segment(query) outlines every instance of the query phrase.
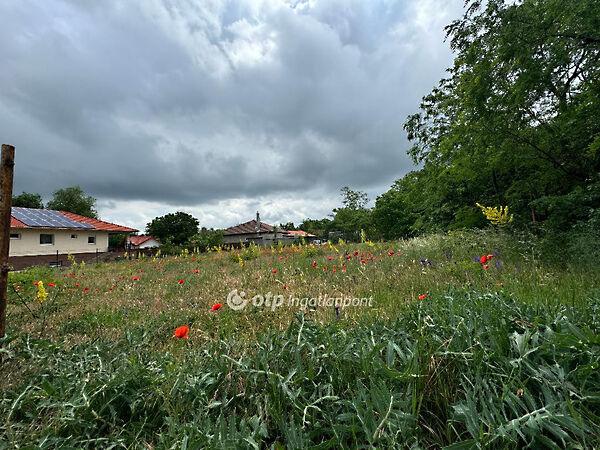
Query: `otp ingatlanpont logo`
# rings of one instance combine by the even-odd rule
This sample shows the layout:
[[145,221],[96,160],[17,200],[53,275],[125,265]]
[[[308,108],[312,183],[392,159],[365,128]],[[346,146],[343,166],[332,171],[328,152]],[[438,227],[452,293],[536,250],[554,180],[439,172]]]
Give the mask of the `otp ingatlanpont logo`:
[[234,289],[228,293],[226,302],[229,307],[233,310],[241,310],[247,305],[248,301],[246,297],[246,293],[241,290],[238,294],[238,289]]

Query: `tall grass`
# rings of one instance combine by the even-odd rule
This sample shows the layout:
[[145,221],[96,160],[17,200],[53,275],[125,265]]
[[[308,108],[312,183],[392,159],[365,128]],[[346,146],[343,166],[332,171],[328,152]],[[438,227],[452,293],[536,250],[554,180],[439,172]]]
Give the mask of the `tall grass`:
[[[332,311],[223,311],[218,314],[195,311],[202,302],[189,300],[188,308],[181,306],[179,296],[188,291],[165,288],[163,302],[175,302],[179,308],[155,311],[154,283],[145,288],[125,281],[120,294],[95,294],[101,300],[66,292],[56,300],[57,310],[49,313],[58,320],[45,335],[33,325],[11,334],[2,351],[3,396],[0,405],[0,440],[3,448],[355,448],[359,447],[470,448],[592,448],[600,446],[600,293],[593,269],[556,271],[543,265],[526,245],[500,235],[441,235],[392,245],[403,254],[383,258],[340,280],[355,281],[354,292],[372,292],[377,306],[369,310],[343,313],[339,321]],[[342,283],[330,273],[309,269],[313,257],[298,253],[286,261],[268,253],[248,262],[256,265],[242,269],[228,258],[209,254],[201,267],[223,274],[223,269],[249,283],[277,263],[287,284],[302,292]],[[133,271],[131,264],[86,268],[86,277],[92,277],[97,286],[113,282],[117,273]],[[502,253],[503,267],[492,274],[483,271],[470,259],[484,248]],[[171,268],[157,276],[170,279],[198,262],[180,259],[161,262]],[[191,340],[172,340],[172,328],[189,319],[193,321]],[[120,295],[140,304],[110,309],[95,307],[108,299],[118,302]],[[266,275],[256,288],[267,289],[277,285],[276,277]],[[287,274],[305,267],[306,285]],[[424,301],[414,300],[414,293],[429,287],[430,296]],[[137,264],[149,272],[152,261]],[[95,309],[81,308],[82,302],[91,302]],[[390,243],[368,251],[386,251]],[[219,283],[210,276],[206,283]]]

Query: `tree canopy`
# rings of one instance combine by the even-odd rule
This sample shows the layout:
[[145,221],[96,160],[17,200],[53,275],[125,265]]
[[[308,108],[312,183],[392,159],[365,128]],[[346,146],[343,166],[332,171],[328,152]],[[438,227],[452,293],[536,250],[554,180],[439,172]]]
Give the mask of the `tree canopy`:
[[170,243],[176,245],[183,245],[188,243],[192,237],[198,234],[199,221],[190,214],[183,212],[172,213],[153,219],[146,227],[146,233],[155,237],[165,243]]
[[475,203],[511,206],[517,226],[543,226],[558,230],[567,230],[579,221],[588,220],[600,203],[600,59],[600,3],[594,0],[582,0],[568,3],[557,0],[525,0],[518,2],[501,0],[471,1],[466,3],[464,16],[445,28],[456,57],[448,75],[431,93],[424,97],[418,112],[408,117],[404,125],[412,145],[408,152],[420,169],[407,175],[377,200],[374,215],[379,227],[385,237],[402,236],[431,230],[478,226],[484,224]]
[[87,217],[98,218],[98,214],[96,210],[96,199],[93,197],[86,194],[80,186],[74,186],[57,190],[53,194],[52,199],[48,202],[47,207],[49,209],[66,211],[82,215]]
[[12,197],[12,206],[17,207],[22,207],[38,209],[43,209],[44,206],[41,195],[36,193],[31,193],[23,192],[20,194]]

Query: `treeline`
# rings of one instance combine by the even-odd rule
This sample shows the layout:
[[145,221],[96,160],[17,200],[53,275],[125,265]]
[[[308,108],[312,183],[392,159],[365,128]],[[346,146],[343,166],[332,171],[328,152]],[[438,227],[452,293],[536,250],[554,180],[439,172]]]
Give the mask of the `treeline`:
[[[448,69],[448,74],[422,101],[419,111],[408,117],[404,124],[411,146],[408,151],[417,168],[395,182],[389,191],[378,197],[373,209],[359,208],[352,218],[375,237],[387,239],[413,236],[429,232],[486,226],[486,220],[475,203],[487,205],[507,205],[514,216],[513,227],[532,230],[547,236],[580,235],[587,239],[600,239],[600,26],[600,2],[593,0],[566,2],[559,0],[525,0],[517,2],[500,0],[476,1],[466,1],[464,16],[446,27],[447,36],[455,55],[453,66]],[[341,219],[335,211],[331,220],[308,220],[301,226],[308,230],[335,230]]]

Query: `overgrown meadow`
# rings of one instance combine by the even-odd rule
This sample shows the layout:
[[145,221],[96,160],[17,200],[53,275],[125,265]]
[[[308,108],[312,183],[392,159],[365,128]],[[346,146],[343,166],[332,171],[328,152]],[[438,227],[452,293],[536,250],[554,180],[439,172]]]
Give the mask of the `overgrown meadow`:
[[[351,448],[378,447],[592,448],[600,445],[600,270],[594,260],[548,265],[540,257],[535,239],[493,231],[452,233],[394,242],[250,249],[131,260],[61,269],[32,269],[10,275],[8,334],[0,351],[2,384],[0,448]],[[275,308],[249,305],[237,311],[227,306],[227,296],[234,288],[250,297],[271,293],[286,298],[372,297],[371,306],[346,307],[283,304]]]

